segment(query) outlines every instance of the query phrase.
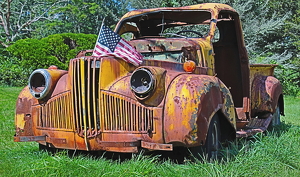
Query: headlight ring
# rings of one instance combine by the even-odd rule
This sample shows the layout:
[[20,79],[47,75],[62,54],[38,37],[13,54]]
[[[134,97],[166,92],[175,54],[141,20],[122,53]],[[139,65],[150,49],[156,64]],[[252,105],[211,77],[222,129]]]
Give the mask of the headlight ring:
[[153,75],[148,69],[144,68],[140,68],[133,72],[130,79],[131,88],[137,97],[143,98],[149,95],[150,92],[154,89],[155,81],[153,77]]
[[47,70],[43,69],[38,69],[34,71],[33,71],[29,78],[29,88],[30,92],[34,97],[38,99],[42,99],[46,97],[49,93],[51,89],[52,83],[51,75],[50,74]]

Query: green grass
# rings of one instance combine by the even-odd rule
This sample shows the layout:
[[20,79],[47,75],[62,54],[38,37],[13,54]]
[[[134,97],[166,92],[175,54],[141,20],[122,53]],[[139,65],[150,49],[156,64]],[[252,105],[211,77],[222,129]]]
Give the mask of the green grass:
[[0,87],[0,176],[175,176],[257,176],[300,176],[300,153],[299,149],[300,141],[300,98],[285,97],[285,112],[286,116],[282,117],[283,123],[273,131],[266,134],[260,134],[249,139],[238,140],[232,143],[229,148],[224,150],[225,157],[222,161],[216,162],[208,162],[204,163],[187,161],[183,164],[177,164],[170,161],[162,161],[157,157],[150,157],[143,155],[136,155],[131,159],[123,161],[91,157],[81,155],[72,157],[68,156],[66,152],[63,152],[52,155],[38,150],[38,145],[34,142],[19,143],[13,142],[14,128],[14,113],[17,96],[22,88]]

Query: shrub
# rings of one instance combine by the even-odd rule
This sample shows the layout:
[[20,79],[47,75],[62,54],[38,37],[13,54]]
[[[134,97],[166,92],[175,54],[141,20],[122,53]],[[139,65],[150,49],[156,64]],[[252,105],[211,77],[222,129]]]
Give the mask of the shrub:
[[37,39],[23,39],[19,40],[5,50],[4,48],[2,54],[4,55],[0,55],[1,60],[0,63],[0,85],[18,86],[25,85],[27,82],[28,77],[33,70],[40,68],[47,68],[52,65],[56,65],[58,68],[66,70],[68,68],[69,60],[75,57],[77,53],[81,50],[87,49],[91,49],[94,47],[97,36],[92,34],[82,34],[65,33],[59,34],[51,35],[45,38],[39,40]]
[[95,43],[97,39],[97,36],[92,34],[80,34],[68,33],[64,33],[62,34],[54,34],[42,39],[41,41],[47,43],[49,47],[47,52],[49,52],[49,55],[54,56],[62,63],[64,63],[67,68],[70,59],[75,57],[77,53],[81,50],[90,49],[94,48]]
[[20,61],[15,57],[7,57],[3,56],[1,57],[0,58],[0,85],[13,86],[23,86],[27,84],[29,75],[30,75],[31,71],[30,69],[24,68],[20,66]]

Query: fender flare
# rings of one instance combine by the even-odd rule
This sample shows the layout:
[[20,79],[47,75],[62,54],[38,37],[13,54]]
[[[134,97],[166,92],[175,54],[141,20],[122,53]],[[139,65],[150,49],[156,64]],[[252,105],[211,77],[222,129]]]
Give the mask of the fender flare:
[[184,144],[189,147],[203,145],[205,142],[210,122],[212,118],[217,112],[222,114],[221,118],[225,118],[231,127],[230,129],[235,131],[236,126],[235,111],[233,101],[229,89],[217,77],[205,75],[182,74],[175,78],[171,83],[168,88],[165,101],[163,114],[164,138],[166,143],[175,143]]
[[264,76],[260,75],[255,77],[252,83],[251,92],[251,116],[254,117],[260,114],[260,113],[264,113],[268,112],[270,113],[274,113],[277,106],[279,104],[281,114],[284,115],[283,98],[282,88],[281,84],[279,80],[272,76]]

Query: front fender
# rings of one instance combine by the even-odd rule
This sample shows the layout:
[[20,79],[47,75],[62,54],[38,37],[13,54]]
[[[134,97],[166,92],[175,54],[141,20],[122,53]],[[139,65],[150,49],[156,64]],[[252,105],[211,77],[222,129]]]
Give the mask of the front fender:
[[182,143],[188,146],[192,146],[203,145],[205,141],[210,121],[213,116],[217,111],[221,111],[226,119],[230,122],[232,127],[235,128],[235,114],[233,101],[230,92],[226,86],[216,77],[204,75],[198,75],[184,74],[178,76],[173,80],[168,88],[164,108],[164,137],[166,143]]
[[16,132],[16,136],[32,136],[34,135],[33,130],[33,124],[32,111],[31,107],[33,103],[36,99],[32,96],[29,90],[28,86],[26,86],[21,92],[18,97],[18,99],[16,105],[15,124]]
[[[260,75],[255,77],[252,84],[252,88],[251,93],[252,93],[251,98],[251,116],[253,117],[259,114],[259,113],[263,113],[267,112],[274,113],[276,107],[278,103],[282,101],[282,102],[284,101],[279,98],[282,98],[282,87],[279,80],[272,76],[264,76]],[[283,110],[281,107],[281,114],[283,114]],[[283,104],[279,106],[283,106]]]

